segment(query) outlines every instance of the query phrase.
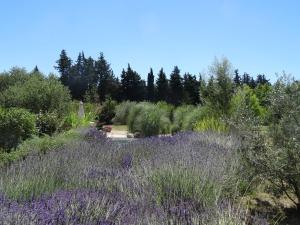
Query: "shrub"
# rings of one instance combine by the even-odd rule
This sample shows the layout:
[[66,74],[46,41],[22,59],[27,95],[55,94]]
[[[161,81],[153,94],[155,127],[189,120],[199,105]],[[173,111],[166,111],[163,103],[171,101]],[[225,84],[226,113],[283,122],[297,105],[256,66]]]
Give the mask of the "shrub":
[[250,164],[255,173],[267,180],[271,182],[273,188],[280,193],[284,193],[295,205],[299,214],[300,210],[300,132],[299,128],[300,114],[300,84],[296,82],[292,82],[282,78],[275,84],[271,95],[270,116],[270,125],[268,130],[264,132],[259,131],[253,132],[248,132],[248,135],[244,135],[243,148],[244,150],[246,162]]
[[61,84],[59,80],[54,77],[55,76],[44,77],[40,74],[32,74],[28,79],[23,82],[17,82],[13,85],[8,87],[0,96],[0,105],[7,107],[16,107],[25,108],[29,110],[34,113],[38,114],[40,111],[45,112],[56,112],[59,118],[63,118],[69,111],[69,107],[71,100],[70,95],[68,89]]
[[217,119],[213,117],[208,117],[206,118],[201,120],[195,123],[194,130],[200,132],[207,131],[224,132],[228,131],[226,124],[219,119]]
[[113,119],[113,123],[116,124],[123,125],[127,124],[127,122],[130,110],[137,104],[134,102],[126,101],[117,105],[115,111],[115,117]]
[[46,134],[51,136],[53,134],[59,129],[61,122],[59,118],[58,117],[57,113],[53,112],[49,113],[44,113],[40,112],[37,116],[36,126],[40,135]]
[[35,115],[31,114],[31,113],[24,109],[12,108],[8,109],[4,109],[0,108],[0,147],[8,150],[12,148],[16,148],[19,143],[24,140],[32,136],[36,132],[35,125]]
[[115,101],[110,98],[108,98],[104,103],[102,107],[98,116],[98,120],[106,124],[111,124],[113,119],[115,115],[115,109],[117,104],[116,101]]

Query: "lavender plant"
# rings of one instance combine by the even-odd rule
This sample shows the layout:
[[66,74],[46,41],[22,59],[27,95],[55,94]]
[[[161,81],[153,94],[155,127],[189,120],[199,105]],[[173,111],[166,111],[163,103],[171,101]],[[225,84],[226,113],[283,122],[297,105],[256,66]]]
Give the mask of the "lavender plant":
[[[209,133],[195,133],[191,132],[179,133],[173,136],[152,137],[121,143],[109,140],[101,133],[95,129],[89,129],[82,134],[84,138],[44,154],[32,154],[24,160],[16,162],[9,167],[1,168],[0,183],[0,220],[2,224],[103,224],[233,224],[247,224],[249,215],[235,205],[234,200],[236,193],[234,193],[235,184],[233,180],[239,166],[237,153],[238,141],[232,136]],[[231,207],[222,207],[225,199]]]

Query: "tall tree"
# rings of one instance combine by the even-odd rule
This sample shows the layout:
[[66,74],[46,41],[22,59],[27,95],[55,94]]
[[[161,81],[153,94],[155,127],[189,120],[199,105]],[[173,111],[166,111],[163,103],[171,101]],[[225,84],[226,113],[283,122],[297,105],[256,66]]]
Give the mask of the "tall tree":
[[185,74],[184,75],[183,81],[184,91],[184,103],[189,104],[194,104],[194,105],[199,103],[199,85],[200,85],[196,77],[196,76],[187,73]]
[[220,114],[227,114],[229,111],[231,98],[233,94],[232,73],[231,65],[227,58],[223,58],[220,62],[217,58],[211,67],[210,70],[212,76],[210,81],[208,83],[207,101],[215,112],[215,113]]
[[37,65],[36,65],[33,70],[32,72],[35,73],[39,73],[40,72]]
[[103,53],[99,53],[101,54],[96,62],[96,75],[97,75],[95,79],[99,79],[97,80],[98,86],[98,91],[100,102],[103,102],[109,96],[113,98],[115,97],[113,97],[116,87],[118,87],[117,81],[111,68],[109,63],[108,63],[104,57]]
[[152,68],[150,68],[150,72],[148,73],[147,80],[147,100],[151,102],[153,102],[155,98],[155,91],[154,80],[154,76]]
[[181,77],[179,68],[176,65],[170,76],[170,103],[174,104],[175,105],[179,105],[182,103],[183,97],[183,86],[182,77]]
[[205,97],[206,91],[206,84],[205,80],[204,80],[202,75],[200,73],[199,78],[199,103],[202,105],[204,105],[204,100],[206,96]]
[[238,87],[242,84],[242,80],[239,74],[239,72],[237,68],[234,72],[235,76],[234,74],[234,79],[233,80],[236,87]]
[[167,101],[168,99],[169,90],[169,86],[168,81],[166,75],[163,70],[163,68],[161,68],[159,72],[158,77],[156,81],[156,91],[157,89],[156,96],[156,100],[159,101]]
[[246,72],[243,74],[242,83],[242,84],[246,84],[246,85],[250,86],[251,78],[251,76],[247,73]]
[[130,67],[128,63],[127,71],[123,70],[121,76],[121,82],[122,92],[124,100],[136,101],[140,101],[144,100],[145,96],[145,92],[146,86],[145,81],[141,79],[140,75]]
[[258,76],[257,74],[256,83],[258,85],[262,85],[269,84],[269,80],[267,80],[264,74],[259,74]]
[[63,85],[67,86],[71,85],[69,83],[70,76],[70,72],[72,64],[72,63],[71,59],[67,56],[67,54],[65,50],[62,50],[60,54],[60,56],[59,60],[56,61],[57,65],[57,66],[54,67],[59,71],[60,75],[60,81],[61,81]]

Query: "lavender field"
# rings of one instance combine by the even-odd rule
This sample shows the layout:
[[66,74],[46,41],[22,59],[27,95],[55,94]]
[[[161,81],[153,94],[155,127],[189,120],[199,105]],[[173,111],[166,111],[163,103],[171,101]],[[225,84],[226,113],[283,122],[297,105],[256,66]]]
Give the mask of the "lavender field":
[[250,215],[245,208],[240,206],[237,199],[240,194],[237,186],[238,182],[237,174],[240,169],[238,151],[239,141],[232,136],[209,133],[195,133],[191,132],[179,133],[171,137],[153,137],[141,139],[125,143],[120,143],[107,139],[104,135],[94,128],[90,128],[81,132],[85,139],[79,140],[43,155],[32,155],[2,170],[0,180],[0,224],[96,224],[102,225],[121,224],[249,224],[267,224],[265,220],[258,216]]

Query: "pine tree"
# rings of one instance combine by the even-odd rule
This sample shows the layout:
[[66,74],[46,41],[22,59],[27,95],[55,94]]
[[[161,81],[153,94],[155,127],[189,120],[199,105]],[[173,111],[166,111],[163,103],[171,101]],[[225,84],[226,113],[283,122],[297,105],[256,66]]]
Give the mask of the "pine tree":
[[269,84],[269,80],[267,80],[264,74],[259,74],[258,76],[257,74],[256,83],[258,85],[262,85]]
[[250,76],[248,73],[244,73],[243,76],[242,80],[242,84],[246,84],[246,85],[250,86],[251,77]]
[[175,66],[173,71],[170,76],[170,97],[169,102],[177,106],[181,104],[183,99],[183,87],[182,78],[180,75],[180,71],[178,67],[176,66]]
[[155,95],[154,77],[153,71],[151,67],[150,70],[149,74],[148,72],[147,83],[147,100],[151,102],[153,102],[155,97],[154,95]]
[[240,77],[238,69],[237,68],[234,72],[235,75],[233,80],[236,87],[237,87],[241,86],[242,82],[241,77]]
[[159,72],[158,77],[156,81],[156,91],[157,89],[156,96],[156,100],[159,101],[166,101],[168,100],[169,88],[168,79],[167,81],[166,75],[163,70],[163,68],[161,68],[161,70]]
[[59,60],[56,61],[57,65],[57,66],[54,67],[59,71],[60,75],[60,80],[64,86],[70,86],[69,79],[70,79],[70,75],[72,63],[71,59],[67,56],[67,54],[65,50],[62,50],[60,54],[60,56]]
[[40,72],[37,65],[36,65],[33,70],[33,73],[40,73]]
[[129,63],[128,65],[126,73],[124,69],[123,70],[121,76],[121,85],[123,97],[123,100],[137,101],[141,101],[145,99],[145,95],[146,89],[145,81],[141,79],[140,75],[130,67]]
[[115,88],[118,87],[116,78],[115,77],[109,63],[108,63],[104,57],[103,53],[99,53],[101,54],[96,62],[96,70],[98,86],[98,91],[100,102],[104,102],[108,96],[115,98],[112,96],[116,94],[111,92],[115,92]]
[[202,105],[204,105],[204,100],[206,96],[206,83],[201,74],[199,76],[199,103]]
[[196,76],[195,76],[188,73],[184,74],[183,82],[184,92],[184,103],[189,104],[193,104],[195,105],[199,103],[199,83],[197,80]]

